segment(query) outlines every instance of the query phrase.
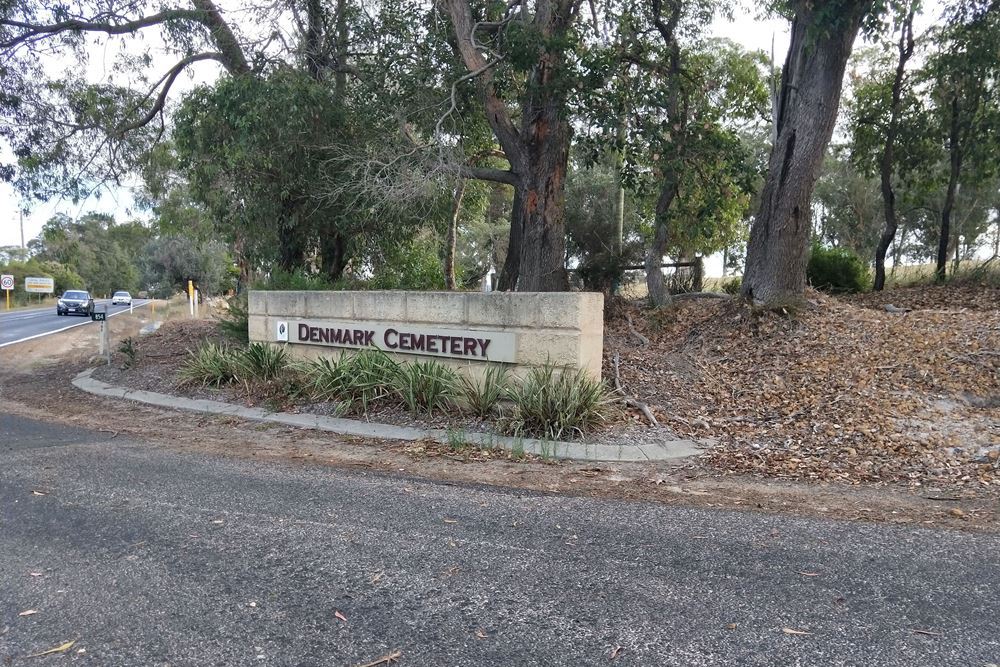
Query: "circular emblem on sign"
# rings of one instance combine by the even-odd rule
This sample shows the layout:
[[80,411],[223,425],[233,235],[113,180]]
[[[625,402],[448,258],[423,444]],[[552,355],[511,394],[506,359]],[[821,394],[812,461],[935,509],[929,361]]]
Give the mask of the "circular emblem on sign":
[[13,289],[14,285],[14,280],[13,276],[5,275],[0,280],[0,288],[7,290]]
[[284,335],[286,331],[286,326],[284,323],[280,323],[282,324],[279,324],[279,334]]

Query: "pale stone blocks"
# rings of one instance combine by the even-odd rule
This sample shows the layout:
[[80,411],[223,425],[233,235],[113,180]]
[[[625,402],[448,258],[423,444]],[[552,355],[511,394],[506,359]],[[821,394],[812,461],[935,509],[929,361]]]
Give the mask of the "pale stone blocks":
[[[453,331],[502,338],[499,333],[515,335],[513,373],[522,375],[530,369],[547,363],[585,369],[597,378],[601,375],[603,344],[603,295],[595,293],[489,293],[377,291],[337,292],[300,292],[252,291],[249,296],[251,340],[275,342],[277,322],[307,321],[320,326],[329,323],[355,323],[359,328],[398,327],[402,325],[413,331]],[[293,344],[288,345],[290,353],[305,358],[345,353],[344,347]],[[481,361],[434,357],[476,375],[485,367]],[[400,360],[423,359],[411,354],[399,353]]]

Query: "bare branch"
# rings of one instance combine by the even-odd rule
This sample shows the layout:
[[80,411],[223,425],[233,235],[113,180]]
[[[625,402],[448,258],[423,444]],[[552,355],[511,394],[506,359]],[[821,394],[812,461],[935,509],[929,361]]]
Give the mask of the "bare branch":
[[10,48],[39,35],[48,35],[66,32],[100,32],[112,35],[133,33],[143,28],[161,24],[171,20],[191,20],[203,23],[204,17],[202,10],[173,9],[164,11],[145,17],[119,23],[107,23],[74,19],[47,25],[30,23],[6,19],[0,21],[0,25],[27,31],[8,41],[0,43],[0,47]]
[[141,118],[136,121],[117,128],[117,134],[121,135],[144,126],[153,120],[164,108],[167,96],[172,85],[184,68],[193,63],[206,60],[215,60],[225,64],[225,60],[223,54],[216,52],[207,52],[186,57],[173,66],[161,80],[164,82],[157,98],[150,110]]

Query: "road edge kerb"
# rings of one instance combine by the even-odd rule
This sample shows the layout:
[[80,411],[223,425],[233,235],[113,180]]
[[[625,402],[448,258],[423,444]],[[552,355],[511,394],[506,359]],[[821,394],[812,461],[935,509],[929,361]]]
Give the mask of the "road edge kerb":
[[207,399],[193,399],[155,392],[118,387],[93,378],[92,374],[97,368],[89,368],[77,374],[72,381],[73,386],[89,394],[118,399],[123,399],[170,409],[231,416],[253,421],[274,423],[344,435],[403,441],[431,440],[443,444],[449,444],[457,437],[464,443],[491,448],[501,448],[509,451],[518,450],[550,458],[600,462],[651,462],[683,459],[698,454],[701,448],[695,441],[681,439],[643,445],[605,445],[531,439],[521,439],[477,432],[452,432],[436,429],[423,429],[318,415],[276,412]]

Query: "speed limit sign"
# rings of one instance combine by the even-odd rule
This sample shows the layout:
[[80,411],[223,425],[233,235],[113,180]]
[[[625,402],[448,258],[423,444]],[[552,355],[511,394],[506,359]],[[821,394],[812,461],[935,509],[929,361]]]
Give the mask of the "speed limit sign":
[[0,289],[7,290],[13,290],[15,282],[13,275],[3,274],[5,275],[0,276]]

